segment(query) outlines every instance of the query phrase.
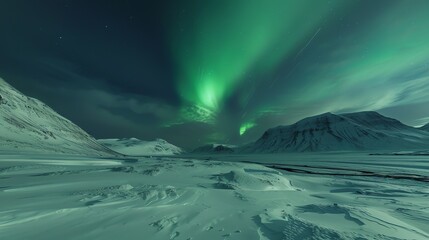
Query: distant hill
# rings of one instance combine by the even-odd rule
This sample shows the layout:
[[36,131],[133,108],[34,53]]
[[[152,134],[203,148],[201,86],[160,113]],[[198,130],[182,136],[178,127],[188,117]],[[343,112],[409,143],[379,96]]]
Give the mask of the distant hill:
[[153,141],[145,141],[135,138],[124,138],[122,139],[102,139],[96,140],[101,144],[115,151],[126,155],[135,156],[145,156],[149,155],[153,156],[157,155],[159,156],[164,155],[162,156],[169,155],[176,155],[185,152],[180,148],[162,139],[157,139]]
[[199,153],[216,154],[229,153],[233,153],[235,148],[235,146],[220,144],[206,144],[208,145],[204,145],[193,150],[192,153]]
[[360,150],[387,150],[420,149],[429,147],[429,132],[408,126],[395,119],[386,117],[376,112],[356,112],[358,113],[338,114],[327,113],[303,119],[292,125],[275,127],[266,131],[261,138],[254,143],[242,148],[241,151],[248,152],[259,152],[263,153],[286,152],[327,151]]
[[48,106],[36,99],[26,96],[17,90],[0,78],[0,153],[54,153],[69,154],[109,156],[118,154],[101,145],[90,135],[67,119],[61,116]]

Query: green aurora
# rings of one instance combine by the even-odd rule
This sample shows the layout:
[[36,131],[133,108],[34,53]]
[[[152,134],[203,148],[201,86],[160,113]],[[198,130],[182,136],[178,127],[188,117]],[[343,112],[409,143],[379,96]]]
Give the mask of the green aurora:
[[253,122],[247,122],[243,123],[240,127],[239,131],[240,135],[242,135],[246,133],[246,131],[256,126],[257,125]]
[[[269,100],[261,103],[242,119],[239,128],[239,135],[244,135],[248,130],[257,125],[258,118],[280,106],[279,111],[295,107],[287,105],[291,98],[301,105],[313,105],[318,102],[318,109],[311,109],[313,114],[329,111],[340,111],[350,109],[375,110],[388,105],[401,104],[398,100],[398,88],[404,88],[405,81],[396,81],[397,76],[409,70],[418,68],[429,57],[429,30],[428,26],[429,18],[427,2],[420,2],[414,5],[404,1],[393,1],[381,11],[373,13],[371,21],[363,26],[355,26],[352,33],[338,35],[336,39],[329,35],[330,29],[342,24],[342,18],[350,17],[356,9],[364,11],[361,3],[357,1],[273,1],[262,2],[258,1],[226,1],[221,3],[209,1],[201,6],[196,7],[199,11],[190,15],[182,14],[172,20],[171,45],[178,73],[177,78],[177,90],[182,99],[182,121],[194,121],[215,124],[218,116],[224,109],[230,98],[241,90],[241,98],[246,99],[246,95],[241,88],[247,84],[252,84],[249,73],[257,72],[259,76],[266,76],[282,67],[285,61],[294,66],[293,70],[279,77],[280,94],[277,90]],[[365,98],[359,96],[358,91],[378,91],[387,84],[388,88],[383,89],[386,93],[381,96]],[[289,88],[287,78],[300,79]],[[241,102],[241,109],[245,110],[247,100]],[[315,54],[309,56],[309,47]],[[418,79],[411,79],[414,85]],[[332,93],[339,93],[332,99]],[[425,84],[424,80],[420,80],[420,85]],[[414,14],[403,14],[408,11]]]
[[[312,82],[312,85],[303,85],[299,91],[295,91],[294,97],[304,102],[315,102],[322,101],[333,93],[337,93],[336,103],[331,102],[326,106],[326,110],[336,111],[348,108],[378,109],[396,104],[404,104],[417,100],[412,97],[399,99],[398,92],[411,86],[416,87],[424,87],[429,83],[425,74],[429,69],[429,46],[428,42],[429,38],[429,16],[428,12],[429,2],[413,5],[405,0],[389,6],[374,19],[369,26],[356,30],[353,35],[341,40],[338,45],[332,46],[325,50],[326,54],[321,60],[322,64],[313,64],[300,69],[295,77],[306,83]],[[368,93],[381,90],[382,95],[373,94],[374,98],[367,99]],[[350,98],[365,91],[365,98]],[[425,77],[411,76],[418,71]],[[413,14],[403,14],[408,12]]]
[[303,118],[327,112],[339,113],[363,111],[375,111],[413,126],[421,126],[429,122],[429,0],[212,0],[106,1],[101,4],[97,1],[64,1],[46,0],[44,4],[34,1],[1,0],[0,30],[4,33],[0,39],[0,76],[27,95],[38,98],[97,138],[134,137],[146,140],[160,138],[189,149],[209,143],[221,143],[239,145],[255,141],[269,128],[291,124]]
[[[189,114],[189,110],[182,111],[188,113],[183,116],[186,120],[206,121],[211,114],[213,119],[223,108],[226,101],[241,83],[246,80],[246,74],[252,68],[257,68],[261,72],[268,72],[275,68],[283,58],[288,57],[300,46],[305,39],[312,36],[328,18],[329,13],[345,6],[344,1],[333,1],[328,4],[322,1],[270,1],[263,5],[260,1],[243,1],[224,1],[220,4],[211,1],[199,8],[197,16],[188,18],[184,16],[172,22],[178,24],[172,28],[180,31],[172,32],[172,46],[179,72],[177,86],[185,108],[196,105],[199,110],[204,109],[206,113],[194,114]],[[181,26],[192,26],[192,30],[188,31]],[[302,12],[306,12],[306,20],[302,21]]]

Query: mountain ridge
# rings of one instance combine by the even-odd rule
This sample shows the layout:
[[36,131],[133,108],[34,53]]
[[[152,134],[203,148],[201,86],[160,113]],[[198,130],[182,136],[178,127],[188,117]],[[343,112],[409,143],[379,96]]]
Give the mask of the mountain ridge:
[[305,118],[291,125],[275,127],[267,130],[257,141],[242,148],[242,152],[307,152],[330,151],[338,151],[346,150],[354,151],[396,149],[417,149],[429,147],[429,134],[421,130],[406,125],[395,119],[386,117],[376,112],[371,111],[363,112],[339,114],[327,113]]
[[200,146],[194,149],[192,152],[193,153],[214,154],[227,154],[235,152],[236,146],[232,145],[224,144],[215,144],[211,143],[213,144],[208,144]]
[[143,156],[147,155],[156,156],[177,155],[183,153],[184,150],[170,143],[163,139],[158,139],[151,141],[147,141],[141,140],[137,138],[122,138],[120,139],[114,138],[110,139],[98,139],[97,142],[119,153],[131,156]]
[[0,78],[0,151],[4,153],[28,152],[37,153],[53,153],[79,155],[90,155],[107,156],[120,155],[98,144],[94,138],[76,125],[56,112],[44,103],[34,98],[25,95],[6,82],[4,79]]

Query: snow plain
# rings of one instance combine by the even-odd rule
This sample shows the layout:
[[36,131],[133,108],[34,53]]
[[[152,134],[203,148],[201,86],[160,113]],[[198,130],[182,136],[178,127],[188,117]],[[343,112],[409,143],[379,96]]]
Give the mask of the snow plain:
[[166,239],[429,239],[429,156],[381,156],[362,153],[301,154],[207,156],[195,155],[171,157],[99,158],[53,155],[0,155],[0,239]]

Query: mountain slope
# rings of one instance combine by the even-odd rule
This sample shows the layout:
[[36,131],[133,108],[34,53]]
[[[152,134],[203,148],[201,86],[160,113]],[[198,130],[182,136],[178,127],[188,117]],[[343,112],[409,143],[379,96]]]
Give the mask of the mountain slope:
[[135,138],[125,138],[123,139],[102,139],[96,140],[101,144],[117,152],[127,155],[133,156],[156,155],[176,155],[185,152],[180,148],[162,139],[157,139],[153,141],[145,141]]
[[25,152],[38,153],[57,153],[87,155],[96,155],[105,156],[118,154],[101,145],[87,133],[79,127],[57,113],[39,100],[26,96],[17,90],[0,78],[0,152],[5,153],[21,153]]
[[262,137],[252,144],[247,146],[242,150],[253,152],[294,152],[317,151],[365,150],[404,149],[414,149],[427,148],[429,145],[429,133],[403,124],[395,119],[385,117],[375,112],[361,112],[337,115],[328,113],[303,119],[294,124],[287,126],[281,126],[267,130]]

